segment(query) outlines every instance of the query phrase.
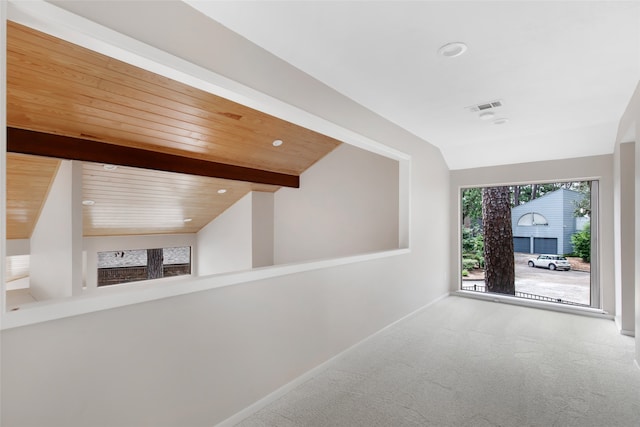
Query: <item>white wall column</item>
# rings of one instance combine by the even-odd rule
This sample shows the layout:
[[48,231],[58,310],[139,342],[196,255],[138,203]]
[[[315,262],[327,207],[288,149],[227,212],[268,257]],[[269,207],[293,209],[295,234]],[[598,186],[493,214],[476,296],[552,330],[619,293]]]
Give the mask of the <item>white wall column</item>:
[[78,161],[71,161],[71,204],[70,211],[71,225],[71,281],[72,295],[79,295],[82,293],[83,281],[83,217],[82,192],[82,181],[83,177],[82,172],[82,162]]
[[86,271],[85,280],[86,292],[91,292],[96,290],[98,281],[97,277],[98,259],[97,251],[93,250],[86,250]]
[[[615,232],[624,246],[620,246],[620,257],[625,257],[618,261],[616,256],[616,269],[616,288],[618,292],[616,309],[621,309],[623,313],[617,312],[616,315],[624,317],[627,323],[635,323],[635,331],[640,330],[640,265],[637,261],[637,254],[640,254],[640,216],[635,213],[640,213],[640,147],[636,147],[637,138],[640,134],[640,82],[636,88],[626,109],[619,122],[614,156],[615,184],[621,188],[616,188],[616,196],[621,195],[620,201],[615,200],[615,205],[619,208],[615,216],[616,227]],[[640,364],[640,338],[636,336],[636,363]],[[632,247],[632,253],[624,254],[625,250],[630,251]],[[633,306],[634,311],[627,311]]]
[[254,268],[274,265],[274,192],[260,192],[254,191],[252,194],[252,265]]
[[615,217],[615,231],[614,235],[616,240],[615,251],[616,303],[616,322],[621,333],[632,336],[635,332],[635,243],[635,191],[634,187],[635,173],[635,143],[616,144],[616,150],[614,154],[615,186],[614,208],[616,212]]

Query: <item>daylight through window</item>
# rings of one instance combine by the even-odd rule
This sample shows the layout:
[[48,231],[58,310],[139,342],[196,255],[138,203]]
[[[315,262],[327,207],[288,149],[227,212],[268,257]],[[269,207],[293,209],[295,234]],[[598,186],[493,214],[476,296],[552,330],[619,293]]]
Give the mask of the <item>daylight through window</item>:
[[592,226],[597,225],[594,199],[597,195],[597,181],[577,181],[462,189],[461,289],[465,291],[500,293],[533,300],[588,307],[598,307],[598,288],[591,275],[597,260],[592,256],[596,233],[592,236]]
[[98,252],[98,287],[137,281],[155,279],[165,277],[187,275],[191,274],[191,247],[174,247],[170,248],[163,248],[128,250]]

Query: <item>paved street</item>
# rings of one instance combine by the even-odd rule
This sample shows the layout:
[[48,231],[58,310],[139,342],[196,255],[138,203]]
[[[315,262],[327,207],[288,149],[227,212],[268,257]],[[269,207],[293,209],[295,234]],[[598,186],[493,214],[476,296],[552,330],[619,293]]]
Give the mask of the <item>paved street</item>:
[[[516,291],[560,299],[577,303],[590,305],[590,273],[588,272],[570,270],[571,271],[552,271],[541,268],[532,268],[527,265],[527,261],[532,255],[517,253],[515,263],[516,285]],[[484,285],[484,281],[471,281],[465,280],[463,285],[467,286],[475,284]]]

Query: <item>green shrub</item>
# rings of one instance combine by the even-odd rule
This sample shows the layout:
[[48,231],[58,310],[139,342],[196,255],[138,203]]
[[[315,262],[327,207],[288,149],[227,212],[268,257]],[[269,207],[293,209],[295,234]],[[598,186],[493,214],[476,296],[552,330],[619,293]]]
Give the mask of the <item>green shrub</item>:
[[475,269],[478,264],[478,262],[476,259],[472,258],[463,258],[462,263],[463,268],[467,270]]
[[576,233],[571,236],[571,240],[574,247],[574,252],[577,256],[581,257],[584,262],[590,262],[591,244],[590,223],[586,223],[582,231]]
[[463,269],[462,271],[462,275],[463,277],[467,277],[469,274],[468,270],[467,269]]
[[469,270],[477,268],[484,268],[484,245],[483,236],[478,226],[476,225],[471,228],[463,228],[462,233],[462,253],[463,251],[462,260],[463,268]]

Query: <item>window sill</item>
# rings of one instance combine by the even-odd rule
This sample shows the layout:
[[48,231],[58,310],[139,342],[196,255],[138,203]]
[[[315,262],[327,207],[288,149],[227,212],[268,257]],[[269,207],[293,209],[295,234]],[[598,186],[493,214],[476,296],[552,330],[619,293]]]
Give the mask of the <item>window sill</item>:
[[529,300],[513,296],[496,294],[481,293],[470,291],[459,290],[450,293],[451,295],[482,300],[528,307],[581,315],[608,319],[613,321],[614,317],[605,311],[596,308],[565,305],[557,303]]

